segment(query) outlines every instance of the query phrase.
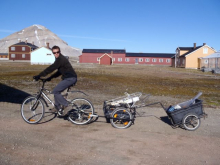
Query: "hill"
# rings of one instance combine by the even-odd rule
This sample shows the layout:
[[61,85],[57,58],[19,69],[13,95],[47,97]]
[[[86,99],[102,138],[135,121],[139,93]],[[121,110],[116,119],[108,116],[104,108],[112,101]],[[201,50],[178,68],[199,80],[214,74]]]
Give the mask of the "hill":
[[35,43],[33,44],[39,47],[44,46],[46,46],[47,41],[48,42],[50,47],[55,46],[53,45],[58,45],[61,49],[62,54],[72,57],[78,57],[82,52],[82,50],[80,49],[69,46],[69,45],[55,34],[45,27],[41,25],[32,25],[32,26],[25,28],[6,37],[0,40],[0,53],[8,53],[8,47],[19,42],[20,41],[26,41],[30,43]]

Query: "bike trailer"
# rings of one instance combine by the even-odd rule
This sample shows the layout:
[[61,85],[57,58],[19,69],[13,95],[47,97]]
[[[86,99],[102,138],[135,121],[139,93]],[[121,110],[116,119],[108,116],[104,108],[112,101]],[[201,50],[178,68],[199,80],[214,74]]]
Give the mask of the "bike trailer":
[[196,114],[199,118],[203,117],[204,113],[203,111],[203,107],[202,100],[196,99],[194,104],[193,104],[187,108],[174,109],[173,111],[169,111],[169,109],[166,111],[168,116],[171,120],[174,125],[178,125],[182,123],[183,118],[188,114]]

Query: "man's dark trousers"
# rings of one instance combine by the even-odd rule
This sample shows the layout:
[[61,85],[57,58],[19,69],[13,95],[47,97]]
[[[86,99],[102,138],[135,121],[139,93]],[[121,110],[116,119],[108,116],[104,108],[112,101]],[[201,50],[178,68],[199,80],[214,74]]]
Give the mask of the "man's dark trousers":
[[70,78],[66,78],[59,83],[53,90],[52,92],[54,95],[55,102],[55,106],[59,109],[62,108],[59,106],[63,105],[64,106],[68,106],[68,101],[62,96],[61,92],[62,92],[70,86],[76,83],[77,79],[78,78],[72,77]]

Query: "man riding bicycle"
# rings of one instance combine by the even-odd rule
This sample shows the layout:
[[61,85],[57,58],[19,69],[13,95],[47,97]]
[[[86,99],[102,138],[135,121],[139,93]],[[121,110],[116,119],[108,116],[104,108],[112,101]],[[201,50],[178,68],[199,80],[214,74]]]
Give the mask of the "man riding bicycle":
[[38,75],[34,76],[33,78],[37,81],[39,80],[41,76],[45,77],[47,75],[51,73],[56,70],[58,70],[48,78],[47,77],[46,81],[51,81],[52,78],[55,78],[61,75],[62,75],[62,81],[58,83],[56,87],[53,89],[52,93],[54,94],[55,106],[53,109],[51,109],[52,112],[56,112],[59,110],[63,110],[67,108],[68,106],[69,105],[67,100],[62,96],[61,92],[68,88],[70,86],[74,85],[77,81],[77,75],[67,58],[61,54],[61,51],[59,47],[57,46],[53,46],[52,49],[52,51],[55,57],[55,62],[43,71]]

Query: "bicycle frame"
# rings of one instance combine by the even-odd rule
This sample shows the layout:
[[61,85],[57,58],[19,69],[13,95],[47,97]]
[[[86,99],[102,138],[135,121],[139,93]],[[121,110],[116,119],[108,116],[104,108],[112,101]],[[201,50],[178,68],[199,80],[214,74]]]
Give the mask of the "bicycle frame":
[[[47,107],[49,107],[48,103],[46,102],[48,101],[54,106],[55,106],[54,102],[48,97],[47,93],[50,93],[51,95],[51,91],[44,88],[44,86],[46,82],[46,81],[43,80],[45,79],[40,79],[42,82],[43,83],[39,90],[39,93],[37,95],[37,100],[42,99]],[[71,86],[67,88],[66,97],[68,96],[68,93],[81,93],[87,96],[88,96],[87,94],[81,91],[70,91],[70,90],[72,86]],[[33,108],[35,105],[34,103],[34,105]]]
[[43,83],[41,88],[40,86],[40,89],[37,95],[37,100],[42,99],[42,100],[45,104],[48,108],[49,107],[48,103],[45,101],[48,100],[54,107],[55,105],[51,99],[47,96],[46,92],[49,93],[50,93],[50,91],[44,88],[45,82],[45,80],[44,82],[41,78],[40,80],[42,80],[42,84]]

